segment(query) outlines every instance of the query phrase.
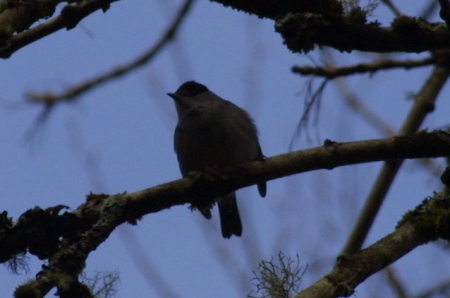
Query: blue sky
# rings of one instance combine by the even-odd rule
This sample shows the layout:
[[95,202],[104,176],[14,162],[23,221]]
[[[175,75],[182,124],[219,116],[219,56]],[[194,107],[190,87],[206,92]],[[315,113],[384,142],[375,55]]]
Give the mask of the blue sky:
[[[173,142],[176,114],[172,100],[165,93],[175,91],[181,83],[193,79],[204,84],[216,93],[249,111],[259,128],[261,145],[267,157],[287,152],[303,110],[306,79],[290,72],[292,65],[310,65],[323,62],[324,50],[341,65],[372,60],[379,55],[357,52],[342,54],[331,49],[317,50],[307,55],[293,54],[282,45],[282,39],[274,30],[273,21],[260,19],[208,1],[197,1],[179,33],[178,39],[149,64],[124,78],[109,83],[84,95],[76,101],[58,106],[31,140],[26,138],[26,132],[33,128],[42,107],[25,102],[25,92],[58,91],[108,70],[116,65],[127,62],[153,45],[173,17],[181,2],[135,0],[114,2],[106,13],[96,12],[71,31],[60,31],[20,50],[7,60],[1,61],[0,99],[1,145],[0,176],[2,208],[15,218],[33,206],[48,207],[62,203],[76,209],[90,192],[116,193],[136,191],[180,178]],[[334,259],[342,248],[381,164],[375,163],[307,173],[269,182],[267,197],[260,199],[254,186],[237,192],[244,228],[243,237],[226,240],[221,237],[217,210],[210,221],[182,206],[144,217],[136,226],[122,225],[88,259],[87,274],[100,270],[120,271],[121,280],[117,297],[164,297],[156,271],[178,297],[243,297],[252,290],[251,279],[261,260],[269,260],[281,251],[288,255],[298,254],[302,265],[309,264],[301,287],[305,287],[332,268]],[[395,130],[399,128],[412,103],[407,98],[407,92],[417,92],[431,71],[430,66],[415,70],[398,70],[351,77],[345,81],[360,99]],[[318,146],[325,140],[350,141],[385,137],[346,106],[336,86],[330,82],[324,93],[317,124],[295,138],[294,150]],[[437,179],[415,162],[407,161],[391,189],[366,243],[370,244],[392,231],[402,215],[441,187]],[[412,294],[445,278],[450,265],[442,248],[435,245],[428,245],[417,249],[393,266]],[[30,275],[13,276],[3,267],[0,272],[5,286],[0,288],[0,296],[9,297],[16,286],[35,275],[42,263],[30,256]],[[423,127],[431,129],[448,124],[448,87],[445,87],[438,100],[436,111],[428,117]],[[384,275],[370,277],[358,290],[360,297],[375,292],[389,296],[393,293],[384,283]],[[387,26],[393,17],[381,4],[372,17]],[[407,1],[395,1],[405,14],[415,14],[421,9]],[[395,56],[413,58],[426,57],[427,53]],[[439,21],[436,15],[430,20]]]

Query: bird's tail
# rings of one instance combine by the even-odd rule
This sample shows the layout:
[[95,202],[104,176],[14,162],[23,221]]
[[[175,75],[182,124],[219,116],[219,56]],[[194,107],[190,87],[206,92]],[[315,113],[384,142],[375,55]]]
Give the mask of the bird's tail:
[[233,192],[223,197],[219,198],[218,203],[219,212],[221,225],[222,234],[224,238],[230,238],[232,235],[241,236],[242,232],[242,225],[240,217],[235,193]]

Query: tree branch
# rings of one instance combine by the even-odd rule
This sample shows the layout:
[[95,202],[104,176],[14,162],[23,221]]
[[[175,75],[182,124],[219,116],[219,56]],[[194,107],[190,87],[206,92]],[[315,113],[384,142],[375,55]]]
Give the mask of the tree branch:
[[304,1],[292,0],[283,1],[273,0],[248,0],[244,1],[240,0],[212,0],[210,1],[220,3],[227,7],[251,14],[254,14],[261,18],[265,18],[274,19],[278,17],[283,16],[289,13],[304,13],[308,12],[317,13],[334,13],[341,14],[343,11],[342,3],[340,1],[332,0],[308,0]]
[[43,103],[49,106],[67,100],[72,100],[77,97],[114,79],[116,79],[133,71],[143,66],[157,56],[166,45],[175,38],[179,28],[193,4],[194,0],[186,0],[180,9],[177,15],[154,46],[140,56],[129,62],[86,81],[75,85],[69,88],[65,91],[59,94],[55,94],[52,92],[47,92],[43,94],[38,94],[30,92],[26,95],[28,101],[38,103]]
[[[385,162],[376,179],[368,196],[361,212],[358,217],[356,224],[343,249],[342,254],[351,254],[359,250],[362,246],[384,200],[403,162],[402,160],[398,160],[394,161],[390,160]],[[398,135],[409,135],[414,133],[419,129],[428,113],[432,112],[438,95],[447,81],[450,75],[449,61],[450,57],[448,53],[444,52],[441,55],[436,53],[438,61],[432,73],[417,95],[413,105],[400,130]]]
[[368,63],[362,63],[343,67],[327,66],[321,67],[299,66],[292,67],[292,72],[295,73],[306,76],[311,75],[323,77],[327,79],[334,79],[338,77],[364,73],[374,73],[380,70],[384,70],[400,68],[409,69],[417,67],[428,66],[435,63],[436,59],[432,56],[419,60],[393,60],[389,59],[376,61]]
[[438,1],[441,8],[439,14],[442,19],[446,22],[447,26],[447,28],[450,28],[450,4],[448,0],[440,0]]
[[[404,16],[398,16],[392,23],[391,27],[380,27],[378,22],[367,23],[367,12],[360,8],[355,8],[346,14],[341,1],[328,0],[314,1],[310,0],[300,1],[253,0],[249,1],[231,0],[212,0],[225,6],[241,11],[256,15],[262,18],[276,19],[275,30],[281,34],[287,47],[294,52],[308,52],[314,49],[315,45],[331,47],[343,52],[349,52],[356,50],[385,53],[390,52],[411,52],[415,53],[446,48],[450,48],[450,36],[446,27],[439,23],[429,23],[421,19]],[[399,14],[399,10],[394,10],[395,14]],[[388,4],[391,1],[382,1]],[[439,0],[443,3],[447,0]]]
[[[62,10],[59,16],[55,17],[36,27],[17,34],[6,40],[7,46],[0,48],[0,58],[8,58],[15,52],[21,48],[44,37],[64,28],[68,30],[73,28],[84,18],[94,12],[101,9],[105,12],[109,7],[111,3],[118,0],[97,0],[93,1],[83,1],[79,4],[74,5],[68,4]],[[37,20],[33,20],[33,22]]]
[[402,15],[402,14],[396,5],[390,0],[381,0],[381,2],[382,2],[398,17]]
[[394,20],[391,27],[380,27],[378,23],[356,22],[346,17],[336,16],[332,18],[323,15],[308,13],[298,14],[289,13],[284,17],[277,20],[275,26],[276,32],[280,33],[287,47],[293,52],[306,53],[314,49],[315,45],[332,47],[342,52],[350,52],[354,50],[383,53],[392,52],[409,52],[415,53],[446,48],[450,48],[450,36],[446,26],[438,23],[429,23],[421,19],[404,16],[399,17]]
[[422,204],[406,214],[393,232],[367,248],[351,256],[344,255],[338,258],[337,264],[333,270],[314,284],[298,294],[295,298],[306,298],[319,297],[324,298],[333,297],[350,296],[354,291],[357,286],[370,276],[396,261],[417,247],[428,242],[436,240],[440,238],[448,241],[450,238],[448,231],[448,227],[450,223],[450,192],[447,188],[442,191],[434,194],[433,198],[425,199]]
[[[207,172],[195,173],[190,177],[171,182],[133,193],[113,196],[92,194],[88,196],[87,201],[71,213],[66,212],[62,215],[57,215],[62,207],[51,208],[43,214],[37,206],[32,213],[24,213],[14,225],[3,213],[0,222],[0,245],[1,261],[5,262],[16,254],[40,252],[39,258],[50,258],[50,262],[38,275],[37,280],[32,283],[43,293],[48,292],[53,286],[62,287],[68,275],[76,282],[76,276],[82,269],[87,256],[101,244],[118,225],[125,222],[135,223],[142,216],[187,203],[212,202],[214,198],[246,186],[295,174],[320,169],[331,169],[340,166],[386,160],[393,160],[411,158],[425,158],[446,156],[450,155],[450,133],[439,131],[432,133],[420,133],[412,136],[346,143],[337,143],[327,140],[324,146],[285,154],[269,158],[264,161],[256,161],[221,170],[220,175]],[[63,229],[63,222],[68,229]],[[67,267],[74,270],[68,272]],[[48,243],[54,243],[49,248]],[[55,230],[55,226],[62,228]],[[38,245],[45,245],[44,249]]]

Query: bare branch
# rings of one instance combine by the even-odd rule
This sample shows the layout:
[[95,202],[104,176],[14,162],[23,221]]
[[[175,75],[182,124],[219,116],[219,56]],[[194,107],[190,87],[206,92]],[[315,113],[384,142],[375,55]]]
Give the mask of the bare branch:
[[447,134],[443,132],[433,133],[427,133],[423,132],[412,136],[396,137],[380,140],[344,143],[335,143],[331,141],[326,141],[325,146],[284,154],[269,158],[262,162],[257,161],[240,165],[236,168],[222,169],[227,174],[212,177],[207,173],[194,173],[192,177],[164,184],[125,196],[128,201],[126,213],[134,218],[182,204],[208,200],[241,188],[267,181],[295,174],[321,169],[332,169],[339,166],[385,160],[393,160],[413,158],[425,158],[449,155],[450,146],[445,138]]
[[55,32],[61,29],[65,28],[69,30],[73,28],[84,18],[94,12],[101,9],[101,10],[106,11],[109,7],[111,3],[118,0],[97,0],[95,1],[84,1],[79,4],[73,5],[69,4],[64,7],[59,15],[34,28],[15,35],[7,40],[7,46],[0,48],[0,58],[9,58],[14,52],[27,45]]
[[[387,137],[394,136],[396,133],[394,129],[374,112],[368,108],[350,87],[349,87],[345,77],[340,77],[333,81],[342,95],[343,101],[354,111],[372,126]],[[432,174],[436,177],[440,176],[444,170],[444,169],[433,160],[429,159],[422,159],[415,161],[426,168]],[[324,60],[327,61],[327,68],[330,64],[332,66],[336,64],[334,57],[330,50],[321,52],[325,55]]]
[[435,285],[413,297],[416,298],[422,298],[443,297],[448,297],[450,293],[450,280],[447,280],[443,282],[438,283],[440,284]]
[[32,102],[41,103],[48,105],[52,105],[67,100],[72,100],[77,97],[114,79],[116,79],[133,71],[143,66],[157,56],[166,45],[176,37],[176,34],[180,26],[193,4],[194,0],[187,0],[183,4],[174,20],[168,27],[154,46],[138,57],[131,61],[86,81],[73,86],[69,88],[61,94],[54,94],[53,92],[49,92],[42,94],[38,94],[30,92],[26,95],[28,100]]
[[428,242],[437,240],[438,238],[449,239],[448,228],[450,221],[450,216],[442,216],[442,212],[448,215],[448,209],[450,206],[450,194],[448,189],[445,189],[441,192],[435,193],[433,197],[426,200],[414,210],[407,213],[400,222],[395,231],[380,240],[376,243],[361,251],[351,256],[343,255],[338,258],[335,268],[328,274],[308,288],[298,294],[295,298],[304,298],[319,297],[323,298],[334,297],[349,296],[353,293],[355,288],[366,279],[383,268],[393,263],[417,247]]
[[409,296],[403,284],[399,279],[397,275],[392,266],[388,266],[390,267],[385,268],[384,272],[389,282],[389,283],[396,294],[396,297],[403,298],[408,298]]
[[[153,213],[176,206],[214,198],[238,189],[262,182],[272,180],[291,175],[321,169],[332,169],[336,167],[377,161],[416,158],[430,158],[441,157],[450,155],[450,149],[449,132],[438,131],[431,133],[423,132],[412,136],[396,137],[385,139],[343,143],[338,143],[327,141],[324,146],[275,156],[262,161],[256,161],[229,168],[223,169],[224,175],[214,175],[208,172],[194,173],[189,177],[164,184],[122,196],[126,201],[125,210],[120,222],[135,220],[147,214]],[[6,212],[1,213],[1,228],[10,232],[0,234],[0,262],[5,262],[15,255],[31,249],[33,253],[43,259],[51,255],[57,245],[52,239],[70,235],[97,220],[100,215],[103,202],[109,195],[91,195],[87,197],[87,202],[80,206],[75,214],[81,214],[85,218],[81,221],[66,211],[63,215],[56,215],[65,206],[58,206],[44,210],[37,207],[28,211],[21,216],[17,223],[13,225]],[[48,235],[49,239],[42,241],[43,234]],[[29,226],[35,226],[34,230],[28,231]],[[36,235],[36,231],[43,232]]]
[[298,66],[292,67],[292,72],[307,76],[308,75],[320,76],[329,79],[334,79],[338,77],[364,73],[374,73],[380,70],[384,70],[401,68],[408,69],[419,67],[432,65],[437,60],[432,56],[419,60],[393,60],[389,59],[376,61],[368,63],[362,63],[350,66],[341,67],[337,67],[329,65],[322,67]]
[[381,0],[381,2],[382,2],[398,17],[402,15],[402,14],[396,5],[390,0]]
[[2,236],[0,240],[0,260],[5,262],[16,254],[28,251],[34,253],[39,252],[40,258],[50,258],[49,262],[37,276],[36,280],[27,284],[45,295],[55,286],[63,293],[67,280],[71,280],[74,287],[83,290],[87,288],[76,280],[84,267],[84,263],[90,252],[96,249],[119,224],[126,222],[133,223],[144,215],[188,203],[194,203],[200,200],[207,201],[240,188],[261,182],[317,169],[331,169],[339,166],[383,160],[445,156],[450,155],[449,133],[441,131],[434,133],[422,133],[411,136],[360,142],[344,143],[340,144],[329,141],[322,147],[280,155],[263,161],[257,161],[222,170],[225,175],[214,175],[208,172],[198,173],[188,178],[182,179],[130,194],[121,194],[113,196],[92,194],[88,196],[87,201],[74,212],[57,215],[65,206],[57,206],[44,211],[37,207],[23,215],[16,224],[12,224],[6,213],[2,213]]
[[[363,244],[377,214],[395,177],[403,162],[402,160],[391,161],[385,162],[377,177],[367,198],[364,206],[359,216],[356,224],[343,249],[342,254],[352,254],[359,250]],[[399,135],[409,135],[415,133],[420,127],[427,115],[434,110],[434,105],[437,97],[450,75],[449,63],[447,59],[449,59],[448,53],[444,52],[435,57],[439,60],[432,73],[419,92],[403,125],[399,132]]]

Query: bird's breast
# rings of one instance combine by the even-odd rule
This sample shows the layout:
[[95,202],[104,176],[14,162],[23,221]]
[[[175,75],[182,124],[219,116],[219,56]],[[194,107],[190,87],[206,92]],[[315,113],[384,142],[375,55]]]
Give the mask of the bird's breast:
[[222,167],[235,165],[244,162],[253,160],[258,155],[258,145],[256,137],[252,140],[244,135],[241,130],[220,121],[213,121],[189,121],[189,123],[179,123],[175,132],[175,150],[177,154],[181,170],[184,176],[191,171],[200,171],[212,167]]

